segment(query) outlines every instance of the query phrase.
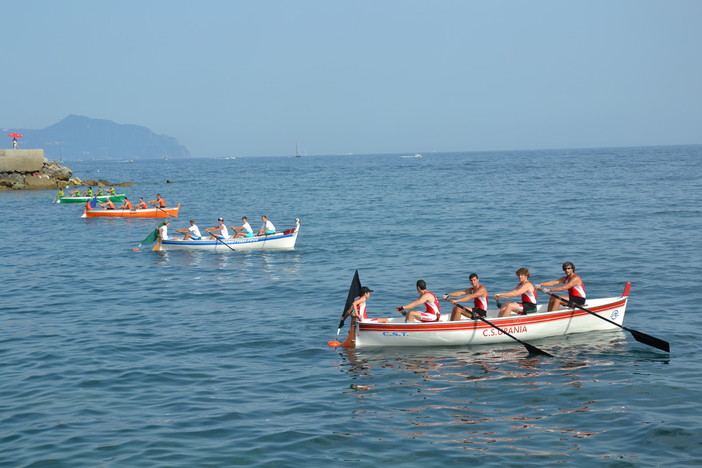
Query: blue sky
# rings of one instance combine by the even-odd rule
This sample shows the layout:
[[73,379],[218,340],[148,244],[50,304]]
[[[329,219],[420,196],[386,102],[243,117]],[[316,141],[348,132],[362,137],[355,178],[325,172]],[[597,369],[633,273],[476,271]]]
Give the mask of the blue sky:
[[386,153],[656,145],[702,143],[702,0],[664,0],[485,0],[221,1],[197,2],[176,0],[64,1],[0,1],[3,66],[0,75],[0,128],[45,128],[72,114],[145,126],[157,133],[175,137],[197,157],[292,155],[298,141],[306,154]]

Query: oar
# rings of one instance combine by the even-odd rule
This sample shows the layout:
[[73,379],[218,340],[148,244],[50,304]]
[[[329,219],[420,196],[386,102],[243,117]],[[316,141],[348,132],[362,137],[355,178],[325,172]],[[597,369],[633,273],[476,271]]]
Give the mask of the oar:
[[233,251],[237,251],[234,249],[222,240],[216,235],[215,234],[211,234],[215,239],[227,247],[231,250]]
[[155,205],[154,204],[155,208],[156,208],[165,213],[169,216],[172,217],[177,218],[177,216],[172,215],[160,207]]
[[459,304],[455,304],[460,308],[470,313],[474,317],[486,323],[497,330],[523,345],[529,351],[530,355],[543,355],[552,357],[554,356],[534,346],[524,342],[520,340],[491,322],[482,317],[478,313],[473,313],[465,307]]
[[608,322],[631,333],[634,338],[638,341],[666,352],[670,352],[670,346],[668,342],[644,333],[628,328],[592,311],[578,305],[560,296],[556,295],[541,288],[537,288],[543,292],[551,296],[556,297],[570,306],[574,308],[577,308]]

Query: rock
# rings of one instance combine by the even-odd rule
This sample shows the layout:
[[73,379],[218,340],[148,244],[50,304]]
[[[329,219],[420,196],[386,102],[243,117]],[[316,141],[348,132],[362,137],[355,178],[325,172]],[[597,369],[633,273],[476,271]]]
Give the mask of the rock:
[[67,181],[72,177],[72,172],[70,168],[63,166],[59,165],[56,161],[45,162],[41,172],[49,176],[50,178],[62,181]]
[[31,175],[26,177],[25,178],[25,185],[27,189],[34,189],[38,190],[47,189],[54,189],[59,187],[59,181],[55,179],[52,179],[45,175]]
[[39,171],[24,171],[16,170],[0,173],[0,190],[19,190],[30,189],[41,190],[54,189],[68,185],[70,185],[70,179],[72,172],[70,168],[61,165],[55,161],[45,161]]
[[70,186],[117,186],[126,187],[135,185],[131,182],[126,182],[114,184],[102,179],[98,181],[88,179],[84,181],[77,177],[72,179],[72,170],[65,166],[61,166],[57,161],[46,161],[39,171],[20,171],[0,172],[0,190],[21,190],[25,189],[44,190]]
[[13,189],[15,185],[19,184],[24,185],[24,176],[19,173],[0,173],[0,186],[6,187],[4,189]]

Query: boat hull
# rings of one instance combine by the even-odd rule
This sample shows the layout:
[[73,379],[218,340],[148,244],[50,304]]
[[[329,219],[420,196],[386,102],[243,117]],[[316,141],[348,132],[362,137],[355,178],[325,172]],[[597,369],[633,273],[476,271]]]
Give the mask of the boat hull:
[[[450,314],[443,315],[439,322],[426,323],[404,322],[404,318],[392,318],[390,323],[361,322],[355,324],[355,347],[424,346],[478,345],[514,342],[510,337],[483,321],[464,320],[452,322],[448,321]],[[583,307],[617,324],[610,323],[579,309],[564,309],[546,313],[547,305],[540,305],[535,314],[497,318],[497,310],[488,311],[487,320],[511,335],[523,341],[587,332],[619,329],[623,323],[628,297],[628,288],[626,294],[620,297],[591,300]]]
[[127,194],[116,194],[118,195],[106,196],[108,195],[89,197],[85,196],[73,197],[72,196],[66,197],[59,197],[55,202],[61,204],[72,203],[85,203],[92,200],[96,198],[99,203],[108,201],[108,199],[114,202],[122,202]]
[[160,250],[202,250],[231,252],[232,251],[263,250],[293,250],[299,233],[300,222],[296,219],[296,227],[270,235],[246,238],[242,237],[236,238],[231,237],[225,240],[220,240],[212,239],[208,236],[198,240],[192,240],[170,239],[161,241]]
[[180,206],[180,202],[177,207],[169,208],[155,208],[130,210],[126,209],[117,209],[113,210],[97,209],[84,211],[82,218],[97,218],[101,217],[124,218],[169,218],[178,216]]

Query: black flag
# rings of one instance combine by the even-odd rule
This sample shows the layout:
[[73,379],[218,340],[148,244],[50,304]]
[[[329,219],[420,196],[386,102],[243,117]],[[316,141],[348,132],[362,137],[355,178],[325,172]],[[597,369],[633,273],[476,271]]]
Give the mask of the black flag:
[[345,305],[343,310],[338,328],[340,329],[344,326],[344,322],[346,317],[346,312],[351,306],[355,298],[359,296],[361,288],[361,283],[359,277],[358,270],[356,270],[350,286],[348,294]]

